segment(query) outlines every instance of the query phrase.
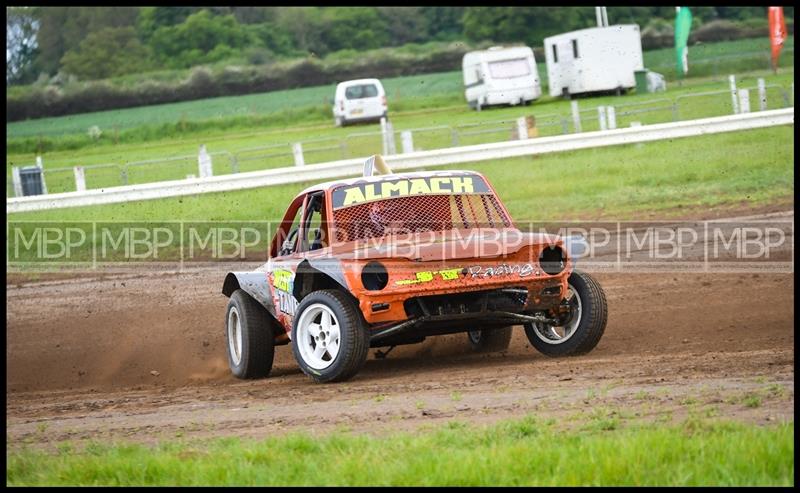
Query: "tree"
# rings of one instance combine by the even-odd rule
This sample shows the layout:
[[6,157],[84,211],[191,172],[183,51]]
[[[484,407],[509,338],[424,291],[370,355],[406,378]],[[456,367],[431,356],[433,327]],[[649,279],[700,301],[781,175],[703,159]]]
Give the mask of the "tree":
[[[378,7],[377,10],[384,26],[386,26],[390,46],[398,46],[409,43],[423,42],[428,41],[428,19],[422,15],[422,7]],[[371,29],[368,25],[367,29]]]
[[37,69],[50,74],[57,72],[60,67],[60,61],[66,52],[77,48],[88,34],[109,27],[123,27],[135,25],[139,11],[139,7],[38,7],[35,12],[39,23],[39,29],[37,33],[37,42],[39,49],[39,54],[36,59]]
[[465,7],[435,6],[426,6],[420,8],[420,15],[427,19],[428,29],[426,35],[428,40],[453,40],[462,38],[463,26],[462,18],[465,11]]
[[322,45],[318,48],[322,54],[331,51],[346,49],[361,51],[378,48],[389,45],[390,37],[386,20],[378,15],[377,9],[373,7],[328,7],[322,11]]
[[35,78],[34,61],[38,53],[36,38],[38,28],[38,22],[31,7],[7,7],[7,84],[15,84],[31,82]]
[[294,46],[300,50],[305,52],[314,51],[318,53],[327,49],[321,43],[322,18],[319,7],[281,7],[278,11],[277,25],[281,26],[287,30],[293,40]]
[[248,46],[256,41],[251,31],[242,28],[232,15],[216,16],[206,10],[201,10],[186,18],[185,22],[174,26],[166,26],[158,28],[152,36],[149,43],[155,56],[162,64],[176,68],[183,68],[202,63],[217,61],[229,57],[234,54],[237,50]]
[[82,79],[101,79],[136,72],[146,71],[153,68],[149,50],[140,43],[133,27],[107,28],[89,34],[81,43],[78,48],[67,52],[62,59],[61,63],[65,72],[73,74]]
[[577,29],[596,26],[593,7],[584,7],[556,8],[550,7],[471,7],[466,9],[463,19],[464,33],[467,38],[473,41],[483,41],[487,40],[510,43],[522,42],[530,46],[541,46],[545,37]]

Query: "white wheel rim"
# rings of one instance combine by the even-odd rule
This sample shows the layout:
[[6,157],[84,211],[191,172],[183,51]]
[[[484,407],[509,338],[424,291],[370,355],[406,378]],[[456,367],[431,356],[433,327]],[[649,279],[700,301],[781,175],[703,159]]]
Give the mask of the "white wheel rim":
[[533,326],[534,332],[539,339],[548,344],[562,344],[569,340],[575,333],[580,323],[582,316],[582,303],[580,297],[572,284],[568,285],[567,299],[572,305],[573,314],[572,318],[568,324],[564,326],[555,326],[539,322],[533,322]]
[[298,350],[304,362],[310,367],[317,370],[328,368],[335,361],[340,349],[340,329],[337,318],[331,309],[325,305],[319,303],[311,305],[305,309],[299,318],[293,343],[297,345]]
[[235,366],[239,365],[241,361],[242,335],[241,323],[238,311],[235,306],[232,306],[228,314],[227,328],[228,334],[228,341],[229,353],[232,361]]

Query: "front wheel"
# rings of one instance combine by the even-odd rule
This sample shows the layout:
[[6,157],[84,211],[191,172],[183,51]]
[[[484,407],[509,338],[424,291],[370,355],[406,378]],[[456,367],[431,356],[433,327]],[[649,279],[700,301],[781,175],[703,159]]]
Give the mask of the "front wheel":
[[503,351],[508,348],[512,335],[512,326],[499,328],[470,331],[467,333],[469,342],[472,349],[477,352],[488,352]]
[[560,325],[547,324],[542,322],[527,323],[524,325],[527,338],[536,349],[546,355],[551,357],[585,354],[592,350],[598,343],[605,330],[608,311],[606,297],[601,287],[594,278],[583,272],[576,270],[568,278],[568,292],[564,302],[570,306],[568,312],[562,316]]
[[359,309],[348,293],[337,290],[321,290],[312,293],[305,297],[297,308],[292,330],[292,348],[294,356],[302,371],[316,382],[331,382],[347,380],[356,374],[366,361],[369,347],[369,336],[364,326]]

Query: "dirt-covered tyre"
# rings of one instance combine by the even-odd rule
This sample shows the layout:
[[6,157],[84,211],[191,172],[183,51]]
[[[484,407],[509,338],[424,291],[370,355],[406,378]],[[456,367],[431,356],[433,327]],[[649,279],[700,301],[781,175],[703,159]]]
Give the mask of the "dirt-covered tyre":
[[316,382],[334,382],[347,380],[356,374],[366,362],[369,346],[369,336],[357,305],[349,294],[338,290],[320,290],[307,295],[298,306],[294,318],[292,336],[292,348],[294,356],[303,372]]
[[561,320],[561,324],[556,326],[539,322],[528,323],[524,325],[527,338],[536,349],[545,355],[554,357],[584,354],[592,350],[598,343],[605,330],[608,313],[606,297],[601,287],[593,277],[575,269],[568,279],[568,293],[567,300],[570,305],[570,312]]
[[225,327],[225,334],[229,366],[234,376],[244,379],[262,378],[268,376],[273,366],[274,354],[274,335],[269,314],[266,309],[241,289],[237,289],[230,298],[226,312]]
[[512,326],[507,327],[470,331],[467,334],[471,349],[477,352],[493,352],[507,350],[512,336]]

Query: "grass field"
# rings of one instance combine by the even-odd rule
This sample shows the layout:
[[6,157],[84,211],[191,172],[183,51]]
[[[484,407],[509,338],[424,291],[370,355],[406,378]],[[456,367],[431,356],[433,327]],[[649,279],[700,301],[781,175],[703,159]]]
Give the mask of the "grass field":
[[[49,193],[75,190],[72,166],[84,165],[88,189],[181,178],[197,173],[196,152],[202,143],[214,154],[214,174],[232,173],[234,165],[240,172],[294,165],[290,143],[303,141],[306,164],[364,156],[383,151],[378,125],[365,125],[337,129],[329,122],[281,128],[250,126],[247,130],[212,127],[185,135],[175,136],[166,135],[159,140],[113,145],[107,144],[76,150],[66,150],[43,153],[46,179]],[[391,117],[397,133],[405,129],[427,129],[414,132],[415,149],[421,150],[508,140],[516,117],[531,114],[536,115],[538,128],[541,136],[562,134],[566,125],[569,132],[573,132],[568,101],[551,99],[525,107],[498,108],[478,113],[460,105],[428,110],[398,112]],[[626,96],[622,98],[611,96],[579,100],[583,131],[599,130],[596,106],[615,105],[619,127],[628,126],[633,120],[648,124],[684,119],[731,114],[731,104],[727,83],[704,79],[686,80],[681,86],[673,84],[666,93]],[[755,72],[739,76],[739,87],[750,88],[755,97],[756,78],[764,77],[768,85],[768,109],[786,106],[794,73]],[[7,196],[14,195],[10,183],[11,166],[30,165],[36,160],[34,153],[14,153],[7,153]],[[714,92],[700,97],[689,94]]]
[[691,418],[678,425],[653,423],[620,428],[616,422],[605,419],[586,422],[582,427],[570,430],[559,429],[552,420],[546,421],[531,416],[482,428],[453,420],[439,429],[377,437],[345,431],[326,435],[293,434],[260,441],[226,438],[197,442],[165,441],[153,447],[134,444],[92,444],[79,451],[64,442],[55,453],[23,449],[7,452],[7,485],[304,485],[481,486],[554,485],[565,486],[600,485],[651,486],[790,486],[794,485],[794,422],[765,427]]
[[[516,221],[557,221],[607,218],[641,220],[644,212],[665,217],[703,208],[771,205],[776,203],[791,204],[794,191],[794,170],[793,125],[631,145],[591,149],[556,154],[460,165],[459,169],[473,169],[487,176]],[[298,192],[314,183],[301,183],[273,187],[89,207],[71,208],[8,215],[7,220],[15,229],[6,244],[15,262],[36,262],[36,268],[56,267],[40,257],[36,244],[25,248],[25,239],[17,238],[16,227],[27,238],[32,238],[36,228],[48,226],[35,221],[47,221],[84,230],[91,240],[72,251],[69,262],[92,262],[92,246],[101,243],[92,233],[92,221],[119,221],[107,226],[116,239],[124,227],[138,221],[147,222],[147,227],[164,227],[174,231],[174,238],[182,237],[179,223],[166,224],[162,221],[274,221],[280,221],[288,205]],[[261,241],[251,251],[265,251],[272,236],[268,226],[249,225],[263,230]],[[158,259],[177,260],[181,253],[176,247],[160,250]],[[99,260],[114,260],[124,252],[120,251]],[[201,229],[204,238],[209,225],[194,225]]]
[[[70,134],[86,134],[88,128],[95,124],[110,135],[115,130],[124,130],[145,125],[152,126],[166,123],[254,115],[279,115],[278,120],[286,116],[287,111],[303,108],[313,121],[328,117],[335,84],[329,85],[240,96],[216,98],[160,105],[15,122],[7,125],[7,139],[36,136],[54,136]],[[430,105],[420,99],[436,98],[442,104],[463,104],[463,91],[462,74],[457,66],[452,72],[383,79],[392,110],[406,110]],[[690,48],[690,63],[698,74],[724,76],[717,71],[728,69],[735,72],[768,68],[769,40],[764,38],[695,45]],[[674,49],[662,49],[644,52],[645,66],[654,70],[668,73],[674,66]],[[787,40],[781,66],[788,68],[793,66],[793,52],[787,49],[793,46],[793,36]],[[546,93],[547,73],[545,64],[541,60],[537,68]],[[740,58],[744,63],[725,65],[722,61],[731,56]],[[716,64],[717,72],[704,65]],[[762,55],[743,55],[761,50]],[[297,115],[297,120],[303,121],[303,116]]]
[[[642,210],[653,211],[701,205],[708,206],[727,203],[758,204],[793,196],[794,129],[793,125],[648,143],[591,149],[539,156],[460,165],[459,169],[471,169],[484,173],[495,187],[514,218],[518,220],[562,220],[568,217],[595,217],[600,213],[621,218]],[[99,220],[161,221],[166,220],[274,220],[282,218],[286,207],[298,192],[313,182],[264,188],[89,207],[70,208],[8,215],[9,221],[38,220],[61,221]]]

